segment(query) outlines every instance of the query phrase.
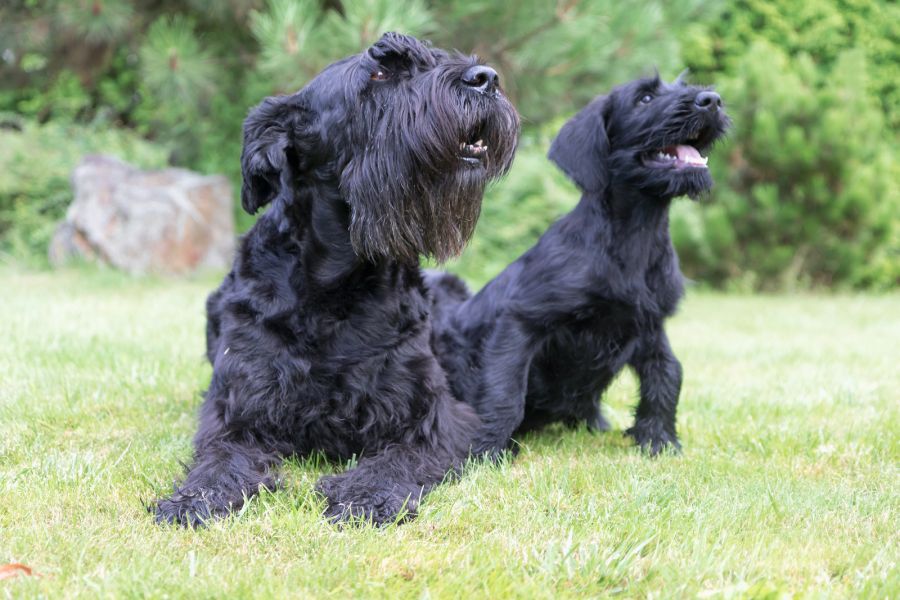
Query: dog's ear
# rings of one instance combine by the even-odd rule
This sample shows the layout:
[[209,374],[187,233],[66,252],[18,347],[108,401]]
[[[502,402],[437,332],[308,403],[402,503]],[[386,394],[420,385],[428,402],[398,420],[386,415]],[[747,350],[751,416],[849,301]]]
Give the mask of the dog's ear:
[[676,78],[673,82],[673,85],[678,86],[684,86],[688,85],[687,80],[688,75],[689,76],[690,72],[690,68],[685,68]]
[[551,145],[548,157],[585,192],[594,192],[602,190],[607,182],[607,160],[609,145],[604,119],[607,103],[607,97],[598,97],[585,107],[564,125]]
[[304,127],[308,120],[307,111],[301,104],[298,95],[268,98],[250,112],[244,123],[241,162],[243,183],[241,193],[242,207],[252,215],[260,208],[273,200],[285,186],[289,185],[296,169],[301,168],[300,159],[304,152],[298,147]]

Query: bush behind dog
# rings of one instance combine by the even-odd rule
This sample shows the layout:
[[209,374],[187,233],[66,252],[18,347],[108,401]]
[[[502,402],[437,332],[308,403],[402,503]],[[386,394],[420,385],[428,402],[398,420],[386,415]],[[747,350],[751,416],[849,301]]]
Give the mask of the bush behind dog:
[[900,176],[891,141],[897,136],[885,127],[885,116],[868,92],[867,63],[862,51],[842,51],[831,70],[819,69],[807,54],[791,61],[782,50],[764,41],[757,41],[737,64],[735,74],[716,83],[728,100],[735,127],[731,139],[710,163],[717,185],[705,206],[677,204],[673,212],[673,235],[686,276],[715,285],[769,290],[820,287],[888,288],[900,283],[900,194],[896,184]]

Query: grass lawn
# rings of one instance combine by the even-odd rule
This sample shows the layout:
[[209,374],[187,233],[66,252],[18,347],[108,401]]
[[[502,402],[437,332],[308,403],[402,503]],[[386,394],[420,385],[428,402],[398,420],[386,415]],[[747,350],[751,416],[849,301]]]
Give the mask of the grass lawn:
[[605,397],[606,413],[617,431],[599,435],[559,428],[526,437],[520,457],[500,466],[474,465],[460,482],[443,486],[425,500],[418,520],[398,527],[337,530],[322,521],[312,483],[331,466],[314,459],[289,461],[283,470],[285,487],[251,502],[239,515],[197,532],[155,525],[140,502],[165,493],[189,456],[196,410],[210,371],[203,359],[203,300],[216,281],[133,280],[115,273],[73,270],[55,274],[22,272],[5,266],[0,273],[0,562],[22,562],[42,575],[0,580],[0,596],[163,597],[469,598],[664,597],[899,597],[900,585],[900,296],[821,296],[757,297],[717,295],[692,291],[668,330],[686,372],[678,419],[684,454],[653,459],[642,457],[618,432],[628,425],[637,387],[630,376],[621,377]]

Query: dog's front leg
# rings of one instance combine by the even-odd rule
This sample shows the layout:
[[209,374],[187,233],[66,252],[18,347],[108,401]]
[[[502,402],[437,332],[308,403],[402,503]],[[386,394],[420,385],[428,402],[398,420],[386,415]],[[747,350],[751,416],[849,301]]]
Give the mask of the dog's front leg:
[[667,446],[679,451],[680,446],[676,433],[676,410],[682,382],[682,366],[674,355],[664,330],[660,326],[642,336],[630,363],[637,373],[640,381],[640,398],[635,415],[636,419],[634,425],[626,431],[643,448],[654,456]]
[[451,467],[450,463],[432,455],[424,448],[395,445],[374,456],[363,458],[356,467],[342,473],[323,477],[316,483],[316,490],[325,497],[327,504],[324,515],[330,522],[341,523],[355,520],[370,521],[378,526],[415,516],[422,496],[441,480]]
[[344,522],[359,519],[382,525],[415,515],[422,496],[444,480],[448,474],[459,470],[468,456],[471,444],[481,422],[471,407],[455,400],[445,391],[434,402],[434,411],[419,423],[410,439],[388,445],[371,456],[362,458],[356,467],[345,472],[324,477],[317,482],[316,489],[327,499],[325,517],[334,522]]
[[[252,436],[226,430],[220,418],[203,411],[200,429],[195,439],[195,455],[184,482],[176,488],[170,497],[159,500],[149,508],[159,523],[168,522],[192,527],[200,525],[212,518],[224,516],[242,506],[247,498],[257,493],[260,485],[273,490],[275,483],[269,469],[281,459],[274,453],[261,448]],[[205,408],[212,399],[207,398]]]

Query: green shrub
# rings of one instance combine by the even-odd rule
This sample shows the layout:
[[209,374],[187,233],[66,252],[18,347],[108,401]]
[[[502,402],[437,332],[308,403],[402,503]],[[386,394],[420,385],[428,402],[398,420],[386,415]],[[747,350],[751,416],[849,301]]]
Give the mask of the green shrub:
[[883,112],[869,91],[865,53],[851,49],[839,53],[831,69],[824,69],[802,52],[792,60],[780,49],[763,40],[756,41],[718,84],[736,126],[726,146],[714,151],[711,163],[717,184],[708,206],[681,204],[675,207],[672,228],[686,274],[718,285],[735,279],[755,288],[782,288],[841,285],[886,287],[897,284],[900,273],[900,254],[897,243],[900,196],[892,135],[885,132]]
[[900,98],[900,5],[872,0],[728,0],[718,16],[684,32],[682,52],[696,80],[717,84],[736,123],[728,144],[715,151],[711,163],[717,183],[708,206],[680,203],[675,206],[672,227],[686,274],[712,284],[771,289],[819,286],[892,288],[900,283],[900,231],[897,153]]
[[100,153],[110,154],[141,167],[150,168],[162,167],[166,165],[167,152],[165,148],[152,144],[125,130],[61,124],[55,121],[41,126],[23,119],[3,118],[3,125],[0,129],[0,252],[22,259],[38,263],[43,262],[52,233],[73,197],[70,181],[71,172],[85,154]]
[[[469,251],[454,265],[477,284],[496,273],[531,244],[548,224],[575,203],[578,193],[544,157],[548,143],[563,118],[614,85],[659,68],[668,76],[689,65],[696,80],[717,83],[735,118],[734,135],[712,156],[717,185],[708,203],[677,202],[673,210],[672,229],[687,274],[708,284],[776,288],[816,285],[886,287],[898,285],[900,261],[896,149],[900,140],[900,3],[877,0],[641,0],[625,3],[610,0],[489,2],[478,0],[245,0],[148,3],[77,0],[8,3],[0,5],[0,111],[11,111],[47,126],[26,125],[26,135],[0,130],[0,166],[16,163],[0,174],[0,251],[45,255],[44,243],[70,197],[67,174],[83,152],[108,151],[146,165],[161,164],[165,145],[171,163],[206,172],[224,172],[239,187],[240,125],[249,108],[268,95],[293,91],[335,58],[367,46],[386,28],[430,37],[437,45],[475,52],[500,70],[506,90],[521,110],[526,133],[511,176],[488,192],[478,230]],[[153,143],[142,146],[133,135],[101,130],[97,123],[136,132]],[[254,220],[237,209],[239,229]]]
[[900,3],[881,0],[728,0],[719,14],[684,32],[682,36],[682,54],[694,73],[703,76],[735,73],[737,65],[745,58],[748,48],[758,41],[764,41],[779,48],[791,58],[804,55],[826,71],[832,69],[845,50],[856,49],[865,55],[869,76],[864,88],[886,115],[888,126],[896,130],[900,125]]

